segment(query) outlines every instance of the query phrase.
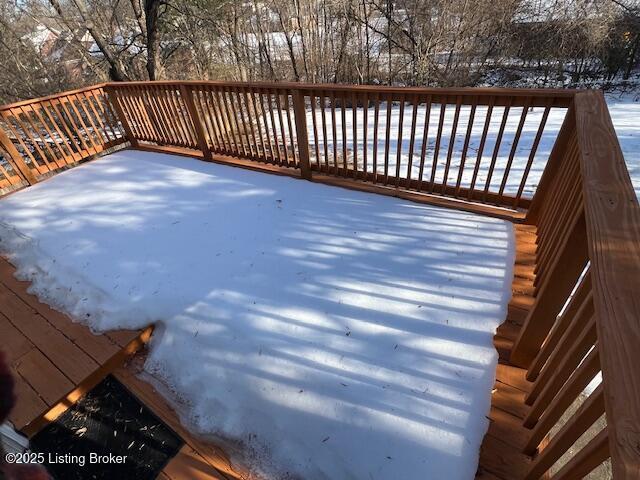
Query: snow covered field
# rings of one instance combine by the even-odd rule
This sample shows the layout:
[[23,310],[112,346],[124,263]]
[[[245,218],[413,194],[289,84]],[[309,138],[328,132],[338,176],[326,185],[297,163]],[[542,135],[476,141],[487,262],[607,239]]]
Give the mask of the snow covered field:
[[[399,142],[400,107],[397,102],[392,105],[389,117],[387,111],[389,104],[385,102],[380,105],[377,148],[377,164],[375,169],[380,175],[384,174],[385,143],[388,115],[390,135],[388,174],[395,176],[400,148],[400,177],[421,178],[426,181],[430,180],[432,162],[435,156],[441,106],[437,104],[431,106],[427,131],[426,154],[423,176],[420,177],[421,152],[425,129],[426,107],[423,103],[417,110],[414,150],[409,170],[409,156],[413,106],[407,103],[402,116],[402,142]],[[490,191],[498,192],[510,156],[511,146],[516,133],[522,112],[522,107],[512,107],[507,112],[507,120],[502,138],[496,153],[495,169],[489,179],[489,171],[499,134],[504,107],[494,107],[491,112],[491,119],[480,161],[475,187],[482,190],[488,182]],[[543,106],[528,111],[504,190],[507,195],[515,196],[519,190],[532,146],[544,112]],[[533,165],[523,185],[524,197],[532,197],[554,143],[555,137],[561,126],[565,113],[565,109],[552,109],[538,147]],[[478,106],[474,115],[466,160],[460,185],[466,189],[471,184],[481,142],[488,106]],[[471,107],[463,106],[460,111],[454,142],[451,147],[452,159],[446,183],[455,187],[467,130],[471,114]],[[444,180],[445,168],[455,116],[455,105],[447,105],[444,110],[443,127],[436,166],[435,183],[442,184]],[[364,108],[356,108],[356,128],[358,169],[364,171]],[[373,173],[373,120],[374,110],[370,107],[368,112],[367,171]],[[353,110],[346,107],[345,124],[346,139],[349,161],[352,162],[353,138]],[[327,135],[328,166],[333,166],[333,153],[334,143],[331,110],[327,109],[324,116],[328,119]],[[336,113],[336,135],[335,140],[339,168],[342,167],[342,116]],[[309,132],[311,161],[316,162],[312,114],[308,113],[307,123]],[[324,163],[324,144],[320,138],[318,142],[320,163]],[[321,112],[316,112],[317,129],[322,130]]]
[[473,478],[485,429],[497,356],[491,341],[495,329],[505,316],[510,290],[514,252],[511,225],[504,221],[178,157],[125,151],[68,171],[0,200],[0,250],[9,256],[40,297],[98,330],[158,324],[146,368],[164,380],[186,401],[185,416],[196,430],[241,441],[253,466],[281,478],[336,479],[445,478],[449,480]]
[[[489,191],[498,192],[510,156],[512,144],[517,131],[522,111],[521,107],[510,108],[500,147],[494,152],[505,107],[495,107],[492,112],[491,121],[485,145],[480,156],[476,188],[483,189],[489,179],[489,167],[495,152],[496,156],[495,169],[489,181]],[[635,101],[633,97],[617,97],[609,95],[606,100],[633,180],[636,192],[640,197],[640,102]],[[519,190],[532,146],[544,112],[543,106],[529,109],[517,146],[504,190],[507,195],[515,195]],[[565,116],[565,109],[554,108],[550,111],[531,169],[523,185],[523,195],[529,198],[533,196]],[[413,106],[406,104],[402,120],[402,143],[397,142],[400,119],[400,106],[395,102],[390,115],[389,175],[395,175],[398,147],[400,146],[400,172],[402,177],[406,177],[409,171],[409,151]],[[461,179],[461,187],[470,187],[478,155],[488,107],[478,106],[474,116],[466,160]],[[455,186],[471,112],[471,107],[463,106],[460,113],[454,144],[452,148],[452,162],[446,183]],[[447,105],[445,112],[435,180],[439,184],[443,182],[446,161],[455,113],[455,105]],[[434,156],[441,107],[435,103],[431,109],[427,131],[426,164],[422,180],[429,180],[431,163]],[[417,114],[415,146],[412,159],[411,179],[419,178],[426,106],[420,105]],[[387,124],[387,103],[382,103],[380,108],[377,146],[378,152],[377,173],[383,174],[385,135]],[[363,170],[364,111],[358,107],[356,114],[359,170]],[[367,171],[373,172],[373,107],[368,113]],[[334,143],[330,109],[326,109],[327,127],[327,149],[329,165],[333,167],[333,153]],[[353,111],[346,108],[345,125],[347,144],[351,150],[353,143]],[[336,115],[336,144],[339,166],[341,161],[342,137],[342,119],[339,111]],[[312,115],[309,111],[307,120],[311,159],[316,162]],[[316,124],[321,140],[322,124],[321,111],[316,109]],[[320,162],[324,162],[324,143],[319,139],[318,146]],[[276,124],[278,133],[281,128]]]
[[607,101],[608,106],[630,175],[637,197],[640,198],[640,101],[636,101],[630,97],[620,97],[608,96]]

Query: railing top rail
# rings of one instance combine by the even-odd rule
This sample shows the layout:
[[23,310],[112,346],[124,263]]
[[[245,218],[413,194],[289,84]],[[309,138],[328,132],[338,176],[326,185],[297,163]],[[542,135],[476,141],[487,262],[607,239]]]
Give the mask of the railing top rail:
[[[466,98],[470,101],[474,98],[480,99],[490,97],[509,98],[550,99],[554,99],[554,106],[568,107],[574,96],[579,90],[569,89],[502,88],[492,87],[468,87],[450,88],[428,87],[412,87],[369,85],[330,84],[286,82],[239,82],[229,81],[169,80],[153,81],[113,82],[106,84],[111,87],[148,85],[169,86],[190,85],[194,86],[205,85],[228,87],[247,87],[261,89],[297,90],[319,92],[323,91],[332,92],[367,93],[374,95],[402,95],[409,97],[416,95],[426,96],[430,95],[440,99],[446,96],[458,96]],[[535,106],[535,100],[531,106]]]
[[160,85],[197,85],[201,84],[222,85],[245,87],[249,86],[260,88],[282,88],[304,90],[328,90],[351,91],[356,90],[373,92],[422,93],[422,94],[431,92],[439,94],[446,93],[453,95],[498,95],[533,96],[571,98],[582,90],[572,89],[517,88],[483,87],[458,87],[454,88],[440,87],[393,86],[373,85],[362,85],[331,83],[281,82],[248,82],[226,81],[192,80],[160,80],[153,81],[108,82],[108,86],[149,84]]
[[575,101],[577,137],[579,142],[585,204],[586,226],[597,322],[598,340],[605,394],[605,402],[614,477],[622,479],[638,478],[640,474],[640,373],[638,367],[638,353],[640,349],[640,303],[638,299],[638,287],[640,283],[640,208],[602,92],[590,91],[576,95]]
[[328,84],[285,82],[241,82],[182,80],[162,80],[155,81],[106,82],[37,98],[16,102],[10,104],[0,105],[0,111],[57,99],[61,97],[105,87],[115,88],[125,86],[154,85],[162,86],[201,85],[272,89],[295,89],[305,91],[312,91],[357,92],[382,95],[403,95],[407,96],[418,95],[430,95],[440,98],[447,96],[460,96],[471,101],[474,97],[480,99],[489,97],[508,98],[554,99],[554,106],[568,107],[576,93],[581,91],[574,89],[501,88],[493,87],[437,88],[433,87],[408,87],[369,85]]
[[66,91],[61,92],[43,97],[40,97],[12,103],[3,105],[0,105],[0,111],[5,111],[10,109],[17,108],[30,105],[53,100],[66,96],[76,94],[101,88],[108,84],[104,83],[100,83],[72,90]]

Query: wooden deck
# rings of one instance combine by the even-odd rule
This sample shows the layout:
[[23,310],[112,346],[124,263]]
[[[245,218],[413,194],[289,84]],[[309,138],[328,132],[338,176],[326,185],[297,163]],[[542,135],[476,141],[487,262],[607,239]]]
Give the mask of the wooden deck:
[[526,370],[510,364],[508,360],[514,343],[533,303],[536,238],[535,227],[514,224],[516,243],[516,256],[512,289],[512,298],[509,305],[507,319],[498,329],[494,339],[494,344],[499,354],[499,361],[496,372],[496,381],[492,395],[492,404],[489,416],[490,425],[481,448],[477,479],[497,479],[510,480],[524,477],[532,459],[522,452],[530,431],[523,426],[523,421],[530,407],[525,404],[525,397],[532,385],[525,379]]
[[[499,327],[494,341],[499,356],[488,431],[480,453],[478,479],[547,479],[547,471],[602,414],[607,426],[555,473],[553,479],[581,478],[609,458],[615,479],[640,479],[640,370],[636,368],[640,337],[636,281],[640,276],[640,209],[602,93],[594,91],[512,89],[437,89],[370,86],[186,81],[154,82],[115,82],[1,106],[0,147],[0,195],[37,182],[115,147],[120,147],[186,154],[206,160],[274,173],[282,173],[318,182],[506,218],[516,223],[517,254],[512,297],[505,323]],[[15,281],[11,265],[0,261],[0,337],[18,381],[20,405],[11,418],[25,433],[33,433],[137,349],[150,336],[150,330],[95,336],[26,293],[27,284]],[[216,471],[205,478],[237,478],[209,458],[207,451],[189,442],[162,478],[195,478],[212,468]],[[438,128],[422,137],[436,136],[433,154],[421,142],[418,177],[410,160],[405,170],[398,153],[395,169],[388,154],[391,140],[403,145],[402,133],[410,128],[408,159],[418,153],[416,125],[438,122]],[[531,106],[545,108],[523,169],[511,168]],[[549,156],[536,154],[550,110],[560,108],[566,114]],[[382,103],[394,102],[412,112],[411,120],[396,132],[379,120]],[[474,122],[461,122],[460,107],[488,107],[476,119],[484,124],[477,156],[469,150]],[[490,125],[500,125],[486,183],[478,178]],[[597,372],[605,379],[576,413],[567,409]],[[529,175],[539,167],[543,172],[532,199],[524,198]],[[342,116],[342,152],[328,149],[329,130],[336,139],[338,116]],[[127,377],[128,386],[149,404],[157,397]],[[511,141],[510,153],[505,170],[496,169],[497,153]],[[571,419],[547,442],[550,429],[566,412]],[[516,195],[509,193],[510,173],[521,172]],[[452,128],[444,128],[444,111],[456,108]],[[344,121],[350,108],[354,134],[348,139]],[[465,139],[459,163],[452,148],[463,135]],[[363,108],[362,137],[358,137],[356,107]],[[473,162],[475,166],[468,189],[461,180]],[[519,123],[514,136],[503,134],[508,121]],[[368,158],[366,146],[372,135],[374,148]],[[321,122],[314,112],[308,125],[307,111],[321,111]],[[441,183],[436,174],[442,164],[446,169]],[[280,133],[273,129],[275,115],[279,117]],[[523,219],[534,228],[517,224]],[[386,148],[376,148],[382,138]]]
[[45,423],[54,419],[81,396],[122,363],[149,339],[151,328],[139,331],[115,331],[95,336],[89,328],[74,322],[63,314],[38,301],[36,297],[26,292],[30,282],[19,281],[14,277],[15,269],[8,261],[0,257],[0,336],[4,353],[15,378],[16,405],[10,416],[10,420],[17,429],[30,436],[39,430]]

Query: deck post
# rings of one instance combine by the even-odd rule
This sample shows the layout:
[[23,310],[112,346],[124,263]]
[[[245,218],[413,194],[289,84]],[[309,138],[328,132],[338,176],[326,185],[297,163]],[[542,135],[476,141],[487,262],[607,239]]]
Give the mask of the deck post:
[[193,124],[197,139],[198,145],[203,154],[205,160],[210,161],[212,160],[212,154],[209,148],[205,129],[193,99],[192,92],[185,84],[180,84],[180,93]]
[[305,93],[301,90],[297,89],[293,91],[293,97],[294,115],[296,127],[296,133],[299,155],[299,159],[302,178],[309,180],[311,180],[312,176],[309,157],[309,144],[307,128],[305,101]]
[[130,143],[132,147],[136,148],[140,147],[138,141],[130,126],[124,111],[120,102],[119,94],[114,86],[109,84],[105,88],[109,102],[111,103],[124,130],[127,139]]
[[0,128],[0,144],[8,155],[7,160],[20,176],[31,185],[37,183],[38,181],[32,170],[27,166],[22,157],[2,128]]

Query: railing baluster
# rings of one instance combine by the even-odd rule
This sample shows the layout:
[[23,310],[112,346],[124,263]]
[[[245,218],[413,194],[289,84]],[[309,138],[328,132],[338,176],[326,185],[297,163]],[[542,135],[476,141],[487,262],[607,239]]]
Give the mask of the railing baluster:
[[455,109],[451,133],[448,148],[447,158],[443,175],[442,188],[442,192],[445,193],[448,180],[449,172],[456,140],[457,127],[458,125],[460,114],[462,98],[458,96]]
[[282,140],[282,144],[284,153],[284,161],[286,166],[290,166],[289,157],[289,150],[287,144],[287,138],[285,132],[285,127],[282,114],[281,93],[279,90],[273,90],[273,94],[276,100],[277,114],[278,121]]
[[527,372],[527,380],[532,382],[535,381],[546,362],[556,348],[575,316],[585,303],[592,300],[591,287],[591,277],[588,268],[586,273],[574,295],[571,298],[565,310],[555,323],[549,335]]
[[[259,90],[258,92],[260,100],[260,105],[262,110],[265,127],[265,133],[267,137],[268,141],[271,158],[271,163],[277,163],[275,154],[274,153],[274,146],[271,138],[276,138],[274,133],[273,137],[270,133],[274,126],[272,122],[270,127],[267,115],[267,111],[264,107],[264,96],[269,94],[264,90]],[[271,111],[270,119],[273,123],[273,116]],[[279,152],[278,157],[279,159]],[[277,149],[277,143],[276,146]]]
[[402,148],[403,126],[405,103],[406,99],[404,95],[400,99],[400,106],[398,126],[398,139],[396,145],[396,157],[395,186],[398,187],[400,178]]
[[256,98],[256,94],[260,94],[252,89],[249,92],[251,99],[251,103],[253,107],[253,118],[255,119],[258,132],[258,136],[260,140],[260,145],[262,149],[262,154],[261,156],[266,162],[267,158],[267,153],[263,135],[262,128],[260,121],[260,115],[258,111]]
[[[283,165],[282,153],[278,139],[277,128],[275,120],[273,104],[272,91],[267,89],[268,106],[272,129],[275,147],[277,152],[278,162],[279,165]],[[284,137],[283,142],[284,144]]]
[[[67,164],[72,163],[77,160],[76,153],[67,141],[65,141],[65,136],[60,129],[58,124],[51,113],[44,101],[42,104],[43,110],[45,114],[54,128],[61,141],[61,145],[65,147],[63,151],[65,150],[63,157]],[[49,103],[49,107],[52,108],[50,101]]]
[[384,184],[387,185],[388,183],[389,161],[389,152],[391,139],[390,137],[392,106],[393,102],[393,98],[391,94],[387,95],[386,110],[385,139],[384,162]]
[[[609,428],[606,428],[601,431],[584,447],[563,466],[558,473],[552,476],[550,480],[560,480],[579,479],[584,477],[610,456],[610,451]],[[627,478],[634,478],[630,476]]]
[[220,133],[220,136],[226,155],[234,155],[234,149],[233,142],[229,134],[229,128],[223,113],[220,97],[217,88],[210,86],[206,88],[208,100],[211,104],[212,109],[214,113],[214,117]]
[[539,224],[541,212],[551,203],[547,201],[550,189],[553,185],[558,171],[562,164],[563,159],[571,138],[575,133],[575,112],[573,106],[570,105],[567,112],[559,133],[554,144],[553,148],[530,206],[527,211],[526,222],[529,224]]
[[226,99],[228,100],[228,105],[230,109],[230,124],[237,142],[239,155],[246,158],[248,154],[245,141],[246,131],[244,124],[244,118],[239,119],[238,110],[236,106],[236,97],[237,97],[235,88],[229,87],[225,92]]
[[[536,458],[527,476],[532,479],[539,479],[575,442],[604,412],[604,398],[602,385],[599,385],[589,396],[587,399],[563,426],[553,437],[550,442]],[[533,456],[540,441],[534,440],[535,448],[532,443],[525,448],[525,452]]]
[[325,167],[328,174],[329,171],[329,166],[328,143],[327,123],[326,118],[326,91],[320,91],[320,96],[321,102],[320,106],[322,123],[322,133],[323,143],[324,159]]
[[[117,115],[125,131],[125,136],[129,140],[133,147],[137,147],[138,140],[142,140],[153,141],[155,137],[155,125],[151,121],[145,108],[141,106],[141,100],[138,98],[141,94],[138,89],[132,88],[117,89],[109,88],[108,93]],[[137,142],[134,145],[133,141]]]
[[431,95],[426,96],[425,112],[425,116],[423,132],[421,145],[420,162],[418,177],[417,191],[421,191],[423,182],[424,168],[427,153],[428,143],[429,123],[430,125],[431,109],[432,99]]
[[363,107],[363,137],[362,141],[363,149],[363,179],[366,180],[368,179],[368,139],[368,116],[369,102],[368,93],[364,92],[362,101]]
[[342,142],[342,151],[343,157],[342,161],[343,167],[343,176],[347,178],[348,172],[348,141],[347,137],[346,116],[346,97],[343,93],[341,96],[341,120]]
[[[295,166],[299,166],[298,156],[296,146],[294,142],[294,137],[291,116],[289,97],[290,92],[287,90],[284,94],[284,106],[286,114],[288,131],[290,140],[291,152],[292,150],[293,164]],[[302,105],[305,117],[304,121],[306,126],[306,111],[304,103],[304,94],[302,100],[303,101]],[[300,141],[298,136],[297,139],[298,146],[300,149]],[[308,140],[307,138],[306,143],[304,148],[308,148]],[[307,156],[307,164],[309,163]],[[307,135],[305,138],[309,137]]]
[[374,99],[375,104],[374,107],[374,118],[373,151],[373,182],[376,183],[378,179],[378,141],[379,119],[380,96],[376,92]]
[[320,167],[320,159],[318,133],[317,121],[316,110],[316,93],[313,91],[309,92],[311,111],[314,142],[315,160],[316,166]]
[[83,92],[79,95],[84,99],[84,103],[89,107],[86,110],[88,116],[95,118],[96,122],[96,129],[97,135],[100,140],[102,145],[109,142],[109,136],[101,117],[98,113],[94,106],[88,93],[89,92]]
[[332,139],[333,155],[334,171],[334,175],[339,175],[338,168],[339,170],[338,164],[339,165],[337,154],[337,136],[336,113],[336,105],[335,94],[332,90],[330,101],[331,105],[332,125]]
[[419,97],[415,95],[412,100],[413,105],[411,122],[410,139],[408,157],[407,172],[406,177],[407,181],[406,184],[407,188],[411,188],[411,183],[413,163],[413,159],[415,143],[416,132],[417,114],[420,102]]
[[[76,111],[81,120],[82,123],[85,128],[85,131],[96,151],[96,153],[102,149],[98,148],[103,144],[103,141],[99,134],[98,130],[82,99],[76,95],[72,95],[76,102],[73,103],[73,105],[77,105]],[[85,116],[91,128],[89,128],[85,125],[84,120]],[[97,141],[98,142],[94,141],[94,136]],[[93,136],[91,135],[93,132]]]
[[429,184],[429,193],[433,193],[435,181],[437,170],[439,153],[440,149],[444,123],[446,111],[447,100],[446,96],[441,99],[439,120],[437,133],[432,164],[430,177]]
[[357,98],[355,92],[351,94],[352,110],[352,132],[353,136],[352,140],[353,144],[353,173],[354,179],[357,179],[358,165],[357,155],[358,151],[357,120]]
[[[251,104],[249,101],[249,89],[247,88],[242,89],[242,90],[247,118],[250,128],[252,139],[252,145],[255,149],[255,158],[258,159],[261,157],[258,143],[256,133],[256,128],[253,121],[255,118],[257,121],[257,115],[251,111]],[[252,150],[253,153],[253,147]]]

